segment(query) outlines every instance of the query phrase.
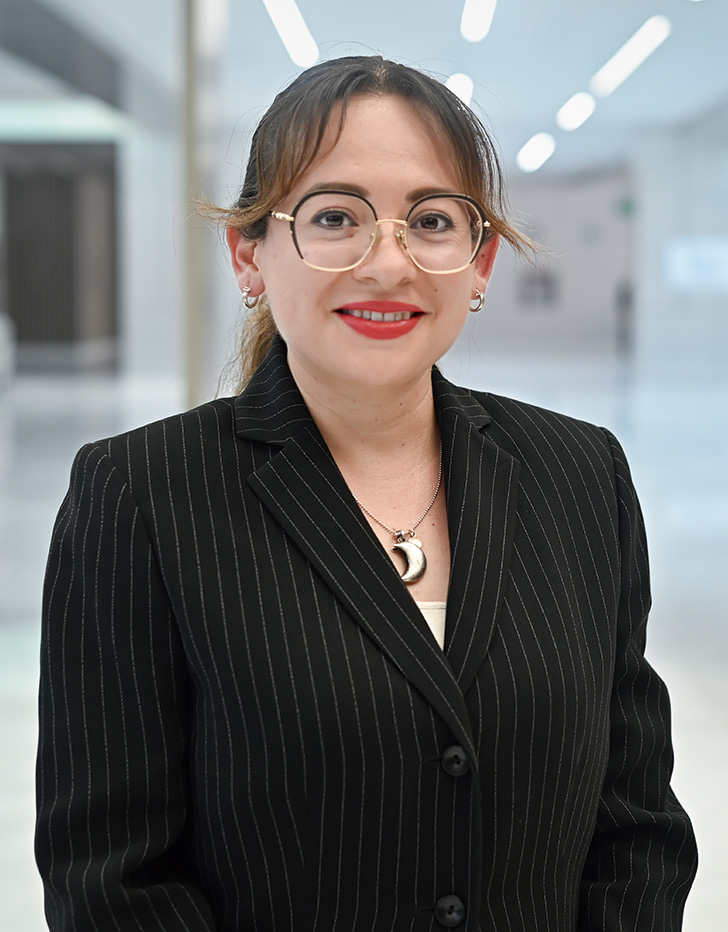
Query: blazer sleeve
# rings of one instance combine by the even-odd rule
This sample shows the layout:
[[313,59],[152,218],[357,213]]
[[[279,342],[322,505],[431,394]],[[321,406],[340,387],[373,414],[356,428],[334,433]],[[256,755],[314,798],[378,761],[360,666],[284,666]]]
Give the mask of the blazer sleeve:
[[614,437],[606,431],[612,450],[618,500],[620,561],[618,630],[610,713],[610,752],[600,799],[594,836],[589,850],[581,884],[579,932],[653,932],[677,932],[681,927],[684,903],[697,867],[697,851],[690,821],[669,786],[673,760],[670,732],[670,705],[666,688],[644,657],[647,616],[650,604],[647,552],[642,517],[623,451]]
[[70,488],[56,521],[47,569],[41,651],[40,736],[37,769],[37,803],[36,858],[44,882],[47,923],[53,932],[107,930],[210,932],[215,927],[210,908],[186,865],[183,838],[187,809],[185,765],[188,691],[182,647],[147,531],[127,483],[101,443],[83,447],[74,463]]

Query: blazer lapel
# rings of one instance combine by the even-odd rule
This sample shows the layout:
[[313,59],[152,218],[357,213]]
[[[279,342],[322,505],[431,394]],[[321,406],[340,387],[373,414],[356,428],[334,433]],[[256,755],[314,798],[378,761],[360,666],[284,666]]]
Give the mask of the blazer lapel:
[[236,428],[239,436],[264,441],[280,448],[247,478],[248,484],[369,636],[441,715],[472,759],[477,760],[469,720],[462,693],[446,656],[437,646],[422,615],[399,578],[395,568],[362,515],[304,403],[285,362],[285,345],[277,338],[272,351],[236,404]]
[[510,563],[515,524],[519,463],[487,437],[487,429],[491,419],[481,404],[468,392],[452,385],[436,370],[433,374],[433,391],[441,429],[452,564],[447,610],[445,651],[462,693],[466,693],[486,655],[502,603]]

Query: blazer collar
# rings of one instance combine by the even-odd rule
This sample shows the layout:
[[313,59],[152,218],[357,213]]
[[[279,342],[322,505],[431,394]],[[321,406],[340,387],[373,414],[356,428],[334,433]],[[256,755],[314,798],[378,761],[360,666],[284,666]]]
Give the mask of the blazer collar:
[[286,345],[280,336],[276,336],[269,352],[242,393],[235,399],[235,428],[238,436],[281,446],[312,424],[313,420],[288,367]]
[[450,384],[438,370],[433,370],[433,393],[443,441],[443,473],[447,498],[452,567],[447,614],[445,652],[440,650],[421,614],[358,507],[310,415],[287,365],[285,343],[277,337],[267,357],[235,404],[235,426],[239,437],[274,445],[281,449],[248,477],[248,483],[369,635],[444,717],[474,761],[476,757],[463,696],[484,659],[502,601],[513,533],[518,464],[486,436],[491,417],[472,393]]

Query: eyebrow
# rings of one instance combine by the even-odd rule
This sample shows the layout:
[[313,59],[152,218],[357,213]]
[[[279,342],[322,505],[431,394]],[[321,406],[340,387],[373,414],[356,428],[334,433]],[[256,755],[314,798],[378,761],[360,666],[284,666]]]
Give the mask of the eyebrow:
[[413,203],[429,195],[448,195],[456,193],[460,193],[451,188],[447,188],[435,186],[431,186],[413,190],[406,195],[407,200]]
[[[371,192],[364,188],[358,185],[345,182],[339,182],[333,181],[321,183],[314,185],[305,192],[306,195],[320,191],[331,190],[336,190],[357,195],[368,200],[371,198]],[[415,189],[405,194],[405,199],[410,203],[414,203],[424,197],[431,195],[443,195],[457,193],[451,189],[437,186],[430,186]]]
[[318,191],[335,190],[353,194],[366,198],[370,196],[369,192],[363,187],[349,183],[343,182],[337,182],[325,182],[314,185],[305,192],[304,196],[314,193]]

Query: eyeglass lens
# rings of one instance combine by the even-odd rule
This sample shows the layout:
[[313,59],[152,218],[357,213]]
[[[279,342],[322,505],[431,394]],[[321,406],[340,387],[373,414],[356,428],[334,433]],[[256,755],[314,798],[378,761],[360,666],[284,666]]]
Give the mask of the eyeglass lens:
[[[318,193],[307,198],[296,212],[294,229],[297,245],[304,260],[314,267],[335,271],[354,267],[371,247],[377,228],[375,215],[366,201],[354,195],[335,193]],[[414,205],[408,216],[406,226],[397,224],[398,229],[404,229],[407,247],[413,259],[423,270],[435,272],[455,271],[468,265],[480,245],[482,230],[482,219],[474,206],[466,200],[446,196],[427,199]]]

